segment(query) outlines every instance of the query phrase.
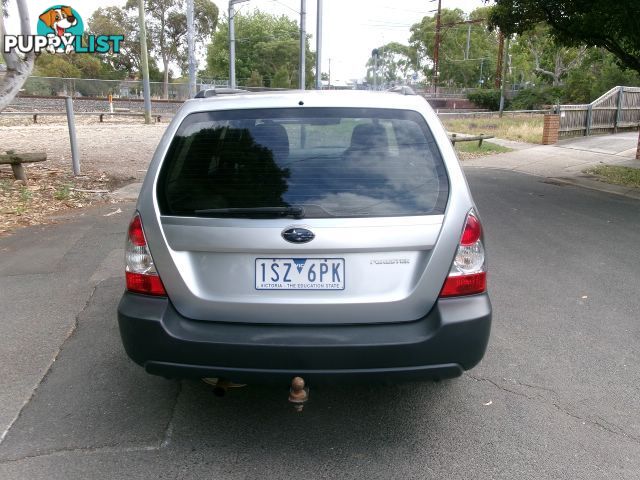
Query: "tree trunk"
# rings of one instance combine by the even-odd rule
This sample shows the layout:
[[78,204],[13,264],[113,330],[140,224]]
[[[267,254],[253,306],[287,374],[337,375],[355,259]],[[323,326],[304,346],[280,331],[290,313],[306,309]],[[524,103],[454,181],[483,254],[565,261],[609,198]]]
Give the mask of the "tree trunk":
[[640,130],[639,132],[639,136],[637,150],[636,155],[636,159],[639,160],[640,160]]
[[[2,8],[0,8],[0,51],[5,61],[7,69],[4,77],[0,78],[0,111],[10,104],[20,90],[31,73],[33,69],[35,58],[35,53],[28,53],[23,61],[14,51],[4,54],[4,37],[5,33],[4,18],[2,12]],[[18,12],[20,20],[21,34],[26,36],[31,35],[31,30],[29,12],[26,4],[26,0],[17,0]]]
[[169,67],[169,63],[168,59],[163,59],[164,71],[163,95],[163,97],[166,101],[168,98],[168,91],[169,77],[169,73],[168,69]]
[[555,61],[555,66],[553,74],[553,86],[560,86],[560,79],[565,70],[564,71],[564,67],[561,55],[562,55],[562,50],[558,52],[557,51]]

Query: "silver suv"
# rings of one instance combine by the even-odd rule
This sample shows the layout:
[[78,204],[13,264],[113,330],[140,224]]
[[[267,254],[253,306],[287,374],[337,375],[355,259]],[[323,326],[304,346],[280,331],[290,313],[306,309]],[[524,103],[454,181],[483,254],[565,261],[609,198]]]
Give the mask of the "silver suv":
[[293,91],[284,93],[252,93],[187,101],[169,125],[149,167],[128,232],[126,247],[126,291],[117,310],[121,335],[127,354],[150,373],[171,377],[217,377],[240,383],[289,382],[294,375],[311,381],[359,379],[378,381],[455,377],[478,363],[486,350],[491,322],[491,306],[486,289],[486,270],[482,228],[464,176],[451,143],[434,112],[422,97],[394,93]]

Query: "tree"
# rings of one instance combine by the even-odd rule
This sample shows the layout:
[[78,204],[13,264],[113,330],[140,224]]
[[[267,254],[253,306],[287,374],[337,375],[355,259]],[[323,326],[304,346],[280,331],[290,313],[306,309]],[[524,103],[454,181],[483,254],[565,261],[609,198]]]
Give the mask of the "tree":
[[627,69],[622,69],[616,63],[615,57],[609,52],[601,48],[591,48],[587,52],[581,66],[571,71],[567,76],[565,83],[565,101],[572,103],[590,103],[607,91],[616,86],[622,85],[629,86],[640,86],[640,73]]
[[[234,20],[236,35],[236,75],[240,82],[246,82],[255,71],[263,77],[267,86],[272,86],[277,70],[283,70],[277,82],[284,82],[284,69],[289,79],[296,79],[299,68],[299,28],[296,22],[283,15],[279,17],[256,10],[246,14],[236,13]],[[228,78],[229,70],[228,19],[224,19],[214,34],[207,52],[207,74],[214,78]],[[315,55],[310,51],[308,37],[305,50],[306,58],[306,81],[308,88],[314,84],[313,70]],[[297,79],[292,82],[297,86]]]
[[[410,72],[417,72],[416,50],[408,46],[395,42],[391,42],[377,48],[379,55],[377,62],[377,74],[383,83],[389,84],[404,83],[410,75]],[[370,58],[367,63],[367,79],[370,84],[373,76],[374,62],[373,58]]]
[[[439,83],[451,86],[472,87],[488,80],[495,69],[498,45],[497,35],[493,32],[489,31],[483,20],[487,18],[489,8],[484,7],[474,10],[468,17],[461,9],[441,9],[441,37],[439,59]],[[435,16],[424,16],[420,23],[414,24],[411,28],[410,45],[416,53],[416,60],[422,73],[429,78],[433,76],[434,61],[433,56],[435,41],[436,20]],[[468,34],[470,39],[468,56],[466,50]],[[475,23],[464,23],[468,21],[479,21]]]
[[492,26],[500,28],[505,33],[522,33],[532,29],[541,22],[545,22],[549,25],[551,34],[562,44],[572,46],[585,45],[604,48],[616,56],[623,65],[640,72],[640,29],[637,22],[640,17],[640,3],[636,0],[621,0],[614,2],[604,2],[600,0],[495,0],[495,6],[490,9],[489,21]]
[[[544,21],[550,26],[550,32],[559,43],[572,46],[584,43],[588,46],[601,47],[615,55],[621,65],[640,73],[640,28],[638,22],[640,15],[640,2],[636,0],[621,0],[614,2],[604,2],[600,0],[496,0],[490,12],[489,23],[508,33],[522,33],[531,29],[537,24]],[[640,158],[640,136],[636,158]]]
[[[96,9],[88,21],[88,29],[90,34],[97,35],[123,35],[125,40],[120,43],[120,53],[109,53],[104,55],[104,59],[112,66],[114,70],[123,71],[128,75],[135,71],[140,71],[140,56],[139,28],[136,16],[131,15],[126,9],[115,7],[105,7]],[[147,48],[151,49],[151,43],[149,40]]]
[[247,82],[247,86],[250,87],[262,87],[263,85],[263,78],[261,74],[260,76],[260,73],[256,71],[252,71],[249,79]]
[[549,35],[549,28],[544,24],[539,24],[531,30],[524,32],[516,37],[510,52],[524,58],[531,67],[530,71],[539,77],[551,82],[553,86],[559,86],[570,71],[581,66],[587,50],[587,46],[571,47],[559,44]]
[[[6,72],[0,80],[0,111],[2,111],[16,96],[33,70],[35,58],[35,53],[29,53],[22,57],[13,49],[6,54],[4,50],[4,37],[5,27],[4,22],[7,0],[2,0],[0,3],[0,50],[3,59],[6,65]],[[20,19],[21,35],[30,35],[31,31],[29,11],[25,0],[17,0],[18,14]]]
[[279,67],[276,71],[271,82],[271,87],[276,88],[291,88],[291,79],[290,74],[286,66],[282,65],[284,66]]
[[[168,99],[168,87],[170,74],[169,69],[171,62],[177,62],[182,68],[186,62],[187,53],[186,36],[187,25],[184,0],[145,0],[145,9],[147,16],[147,30],[152,48],[151,51],[159,56],[163,65],[164,79],[163,96]],[[200,43],[207,41],[214,32],[218,19],[218,9],[211,0],[195,0],[195,9],[197,13],[195,17],[196,41]],[[137,0],[128,0],[125,7],[129,11],[137,11],[138,5]]]

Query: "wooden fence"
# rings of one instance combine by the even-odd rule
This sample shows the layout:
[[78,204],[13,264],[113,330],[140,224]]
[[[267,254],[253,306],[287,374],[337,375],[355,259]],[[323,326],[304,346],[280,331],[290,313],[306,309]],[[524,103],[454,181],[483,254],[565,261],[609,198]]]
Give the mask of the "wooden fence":
[[628,87],[621,86],[613,88],[590,104],[574,105],[559,105],[560,124],[559,137],[590,135],[602,133],[615,133],[620,129],[637,128],[640,124],[640,87]]

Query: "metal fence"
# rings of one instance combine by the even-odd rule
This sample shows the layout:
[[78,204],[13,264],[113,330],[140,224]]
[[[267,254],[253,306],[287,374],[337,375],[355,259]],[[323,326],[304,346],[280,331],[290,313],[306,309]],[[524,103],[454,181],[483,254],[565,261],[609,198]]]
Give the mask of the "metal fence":
[[620,129],[637,128],[640,124],[640,87],[631,87],[617,86],[589,104],[575,105],[559,105],[560,125],[559,135],[562,137],[588,135],[602,133],[615,133]]
[[[31,96],[70,96],[75,98],[80,97],[96,97],[105,98],[112,94],[115,98],[137,99],[142,97],[142,81],[136,80],[107,80],[32,76],[27,79],[23,87],[22,95]],[[168,84],[168,99],[182,101],[189,98],[189,85],[185,82],[178,82]],[[198,79],[197,90],[229,85],[227,79],[215,80]],[[151,98],[156,99],[164,99],[164,82],[151,82]]]

